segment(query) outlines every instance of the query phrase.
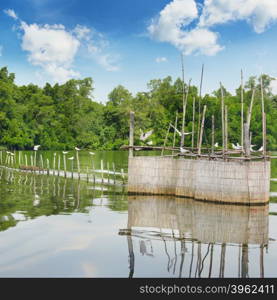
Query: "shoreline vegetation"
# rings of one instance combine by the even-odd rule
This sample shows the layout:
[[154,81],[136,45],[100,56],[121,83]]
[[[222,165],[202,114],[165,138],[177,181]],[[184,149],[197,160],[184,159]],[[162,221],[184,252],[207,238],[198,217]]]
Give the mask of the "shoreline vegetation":
[[[139,92],[133,96],[127,89],[120,85],[116,87],[109,93],[107,102],[103,104],[93,97],[93,79],[87,78],[80,80],[71,79],[64,84],[51,85],[47,82],[43,88],[33,84],[18,86],[14,82],[15,74],[8,71],[7,67],[2,67],[0,71],[0,150],[32,150],[34,145],[41,145],[41,150],[64,150],[73,149],[76,145],[83,149],[108,150],[118,150],[123,145],[127,145],[129,136],[129,111],[135,111],[135,123],[134,144],[143,146],[150,142],[157,146],[162,146],[170,123],[176,124],[179,131],[182,126],[183,105],[182,101],[184,88],[182,79],[178,78],[174,82],[170,76],[163,79],[153,79],[148,83],[146,92]],[[273,95],[270,87],[271,81],[275,79],[263,73],[260,78],[252,76],[247,80],[244,86],[244,119],[251,104],[252,90],[256,90],[252,108],[251,133],[251,142],[257,150],[262,144],[261,91],[260,83],[262,78],[264,94],[264,108],[266,115],[267,133],[267,151],[277,151],[277,95]],[[241,136],[240,128],[241,108],[241,86],[237,88],[235,95],[230,94],[223,85],[215,92],[201,96],[201,107],[207,106],[206,124],[203,136],[203,145],[210,146],[212,141],[221,143],[221,122],[220,99],[223,91],[225,104],[228,109],[228,144],[240,142]],[[193,103],[200,104],[198,87],[187,84],[184,89],[189,89],[186,115],[185,132],[191,132],[194,123],[195,132],[199,123],[197,113],[193,122]],[[176,144],[180,143],[179,136],[170,131],[167,140],[170,145],[176,138]],[[140,139],[141,131],[145,132],[153,129],[153,133],[149,139],[144,141]],[[189,146],[191,142],[191,136],[184,139],[184,147]],[[212,124],[215,129],[215,136],[212,138]]]

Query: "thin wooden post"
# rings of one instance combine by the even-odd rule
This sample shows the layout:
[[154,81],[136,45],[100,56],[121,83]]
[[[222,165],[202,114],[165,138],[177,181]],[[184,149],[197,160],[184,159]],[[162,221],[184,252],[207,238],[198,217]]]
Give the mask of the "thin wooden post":
[[195,97],[193,97],[193,112],[192,127],[192,139],[191,143],[192,151],[194,150],[194,135],[195,127],[194,129],[195,125]]
[[[173,147],[172,145],[173,148],[174,149],[175,146],[176,134],[176,130],[174,130],[173,143]],[[177,128],[178,118],[178,113],[176,110],[175,123],[175,128]],[[174,153],[174,151],[175,150],[172,150],[172,156]]]
[[2,151],[0,151],[0,156],[1,166],[3,163]]
[[71,178],[73,178],[74,166],[74,157],[71,161]]
[[68,176],[67,175],[66,170],[67,169],[66,166],[66,154],[63,154],[64,168],[64,177]]
[[190,87],[191,80],[190,78],[189,82],[185,97],[185,99],[183,99],[183,111],[182,124],[181,137],[181,141],[180,146],[183,147],[184,145],[184,139],[185,125],[186,113],[186,109],[188,100],[188,96]]
[[197,148],[199,148],[199,140],[200,134],[201,118],[201,104],[202,90],[203,76],[204,68],[204,64],[202,64],[201,77],[199,91],[198,108],[198,119],[197,136]]
[[62,156],[58,155],[58,177],[60,174],[60,165],[61,157]]
[[224,107],[225,107],[224,103],[224,99],[223,88],[221,82],[220,82],[221,98],[221,109],[222,125],[222,145],[223,155],[225,151],[225,125],[224,118],[225,120],[224,115]]
[[56,153],[54,153],[53,156],[54,156],[53,159],[53,175],[55,175],[56,163]]
[[115,165],[114,162],[112,163],[113,167],[114,181],[114,185],[116,181]]
[[34,164],[33,155],[31,155],[30,158],[31,162],[31,166],[35,165]]
[[18,156],[19,163],[19,167],[21,164],[21,158],[22,154],[20,150],[19,153],[19,158]]
[[48,157],[46,161],[47,163],[47,175],[49,175],[50,163],[49,165],[49,161]]
[[78,175],[78,179],[80,179],[80,167],[79,154],[79,150],[76,150],[76,157],[77,161]]
[[225,127],[224,125],[225,133],[225,151],[228,151],[228,108],[226,104],[225,106]]
[[248,112],[247,121],[247,122],[249,126],[249,130],[250,128],[251,118],[253,106],[255,95],[255,86],[252,91],[252,93],[250,105]]
[[185,114],[185,109],[186,111],[185,104],[185,90],[184,73],[184,65],[183,58],[183,54],[181,51],[181,59],[182,77],[182,103],[183,111],[182,120],[181,137],[180,146],[183,147],[184,141],[184,132]]
[[164,151],[168,137],[169,132],[171,125],[169,124],[167,131],[166,136],[164,140],[164,144],[162,149],[161,156],[163,156],[164,152]]
[[43,168],[43,174],[44,172],[44,166],[43,161],[42,154],[40,154],[40,163],[42,170]]
[[214,154],[214,150],[215,138],[215,131],[214,124],[215,126],[214,121],[214,115],[212,115],[212,156]]
[[266,146],[267,148],[266,139],[266,113],[264,113],[263,116],[263,155],[265,158],[266,154]]
[[86,174],[87,172],[86,176],[87,174],[87,182],[89,182],[89,175],[88,166],[86,169]]
[[198,155],[201,155],[201,151],[202,141],[204,126],[205,118],[206,109],[206,105],[204,105],[202,120],[201,131],[200,130],[199,144],[198,151]]
[[133,153],[134,139],[134,112],[132,111],[130,111],[130,121],[129,138],[129,147],[130,145],[129,152],[129,157],[133,157]]
[[124,173],[124,169],[122,167],[121,172],[121,173],[123,184],[125,183]]
[[250,156],[250,142],[249,127],[248,123],[245,123],[244,126],[244,148],[245,156],[248,157]]
[[241,69],[241,138],[242,154],[243,152],[244,134],[244,91],[243,76],[243,72]]
[[110,179],[109,168],[109,162],[107,162],[107,170],[108,174],[107,172],[108,179],[108,183],[110,183]]
[[27,154],[26,156],[26,154],[24,155],[25,159],[25,165],[28,166]]
[[102,184],[104,182],[103,169],[103,160],[101,160],[101,178]]
[[263,156],[265,156],[266,152],[266,137],[265,122],[265,118],[264,101],[264,94],[263,83],[262,74],[260,78],[261,94],[261,99],[262,115],[262,128],[263,144]]
[[92,162],[92,166],[93,178],[94,186],[95,184],[95,171],[94,162]]

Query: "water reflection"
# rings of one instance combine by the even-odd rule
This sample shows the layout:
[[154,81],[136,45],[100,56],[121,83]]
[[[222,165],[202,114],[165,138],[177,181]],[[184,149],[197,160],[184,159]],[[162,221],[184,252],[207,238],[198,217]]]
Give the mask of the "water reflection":
[[[166,268],[169,276],[176,275],[180,277],[225,277],[226,266],[231,267],[231,277],[249,277],[249,265],[256,267],[259,260],[259,276],[264,278],[264,252],[268,244],[268,205],[262,206],[249,206],[223,205],[200,202],[188,199],[140,196],[129,196],[128,201],[128,221],[127,228],[119,231],[120,235],[127,235],[127,239],[129,255],[129,277],[133,277],[135,272],[135,261],[137,256],[148,256],[155,257],[155,249],[152,242],[158,240],[162,242],[167,263]],[[133,243],[139,240],[139,247],[135,251]],[[256,255],[249,260],[249,251]]]

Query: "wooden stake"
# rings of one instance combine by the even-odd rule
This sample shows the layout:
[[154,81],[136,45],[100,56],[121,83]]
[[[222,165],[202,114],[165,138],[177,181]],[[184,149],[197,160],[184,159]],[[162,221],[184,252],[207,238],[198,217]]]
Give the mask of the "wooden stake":
[[53,156],[54,156],[53,159],[53,175],[55,175],[56,163],[56,153],[54,153]]
[[71,178],[73,178],[74,166],[74,159],[72,159],[71,162]]
[[94,162],[92,162],[92,167],[93,177],[93,181],[95,185],[95,171]]
[[[176,130],[174,129],[173,144],[172,148],[173,147],[174,149],[175,145],[176,133]],[[176,127],[177,129],[178,117],[178,113],[176,110],[175,123],[175,129]],[[173,156],[174,152],[172,149],[172,154]]]
[[197,148],[199,148],[199,141],[200,133],[201,117],[201,104],[202,90],[203,76],[204,68],[204,64],[202,64],[201,77],[199,91],[198,108],[198,119],[197,136]]
[[1,164],[3,164],[2,151],[0,151],[0,158]]
[[116,181],[115,165],[114,162],[112,163],[113,167],[114,181],[114,185]]
[[49,161],[48,157],[46,161],[47,163],[47,175],[49,175],[50,163],[49,165]]
[[225,133],[225,151],[228,151],[228,108],[226,104],[225,106],[225,127],[224,125]]
[[215,136],[214,121],[214,115],[212,115],[212,156],[214,153],[214,148],[215,140]]
[[242,154],[243,152],[244,134],[244,93],[243,76],[243,72],[241,69],[241,138]]
[[265,156],[266,152],[266,137],[265,122],[265,118],[264,101],[264,94],[263,83],[262,74],[260,78],[261,94],[261,99],[262,115],[262,126],[263,142],[263,156]]
[[248,123],[245,123],[244,126],[244,148],[245,156],[248,157],[250,156],[250,140],[249,127]]
[[221,98],[221,108],[222,124],[222,145],[223,153],[224,155],[225,147],[225,125],[224,118],[225,120],[224,115],[224,107],[225,107],[224,103],[224,99],[223,88],[221,82],[220,82]]
[[166,136],[164,140],[164,144],[162,149],[161,156],[163,156],[164,152],[164,151],[168,137],[169,132],[171,125],[169,124],[167,131]]
[[103,171],[103,160],[101,160],[101,178],[102,184],[104,180]]
[[24,155],[25,159],[25,165],[28,166],[27,154],[26,156],[26,154]]
[[255,86],[252,91],[252,93],[250,105],[248,112],[247,121],[249,128],[250,129],[251,118],[253,106],[255,95]]
[[61,157],[62,156],[58,155],[58,177],[60,174],[60,165]]
[[19,167],[21,164],[21,156],[22,154],[20,150],[19,153],[19,159],[18,157],[19,163]]
[[107,172],[108,180],[108,184],[110,182],[110,178],[109,174],[110,176],[109,171],[109,162],[107,162],[107,168],[108,174]]
[[[133,147],[134,143],[134,112],[132,111],[130,111],[130,121],[129,138],[129,146]],[[129,157],[133,157],[133,148],[129,148]]]
[[87,182],[89,182],[89,176],[88,167],[86,168],[87,178]]
[[64,166],[64,177],[68,176],[67,175],[66,172],[67,167],[66,169],[66,156],[67,155],[63,154]]
[[199,144],[198,151],[198,155],[202,154],[201,153],[202,140],[204,127],[205,117],[206,109],[206,105],[204,105],[202,120],[201,130],[200,133]]
[[193,97],[193,112],[192,127],[192,139],[191,143],[192,151],[194,150],[194,132],[195,128],[194,130],[195,122],[195,97]]
[[191,79],[189,81],[188,87],[186,93],[185,99],[183,99],[184,103],[183,101],[183,113],[182,122],[181,137],[181,141],[180,146],[183,147],[184,145],[184,138],[185,126],[186,110],[188,98],[189,91],[190,87]]

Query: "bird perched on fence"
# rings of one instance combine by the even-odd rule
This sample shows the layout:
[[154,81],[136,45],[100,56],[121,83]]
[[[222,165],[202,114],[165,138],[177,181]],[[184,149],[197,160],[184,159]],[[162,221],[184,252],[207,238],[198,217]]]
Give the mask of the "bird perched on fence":
[[262,146],[256,151],[262,152],[263,150],[263,146]]
[[74,160],[74,156],[70,157],[69,156],[68,160]]
[[182,154],[190,152],[188,151],[190,150],[185,149],[181,147],[180,146],[180,151]]
[[69,151],[62,151],[62,152],[65,156],[68,152]]
[[140,136],[140,140],[143,141],[144,141],[153,134],[153,130],[151,130],[145,133],[143,133],[143,132],[140,128],[140,134],[141,132]]
[[89,152],[90,155],[95,155],[95,153],[93,152]]
[[33,149],[35,151],[37,151],[39,149],[40,145],[35,145]]
[[214,147],[218,148],[219,146],[218,142],[217,141],[214,145]]
[[250,151],[252,152],[254,152],[257,151],[252,148],[255,146],[257,145],[250,145]]
[[76,152],[77,151],[79,151],[82,150],[77,147],[75,147]]
[[241,145],[240,147],[237,142],[237,145],[234,145],[232,142],[232,148],[236,150],[240,150],[241,149]]

